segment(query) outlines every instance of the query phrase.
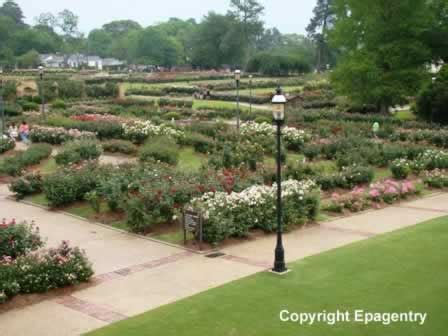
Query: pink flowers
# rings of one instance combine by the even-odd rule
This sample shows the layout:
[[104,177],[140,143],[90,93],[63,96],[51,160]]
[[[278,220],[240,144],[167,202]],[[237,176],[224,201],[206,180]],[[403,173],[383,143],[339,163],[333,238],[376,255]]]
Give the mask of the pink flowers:
[[343,195],[336,193],[332,194],[332,200],[330,204],[327,208],[331,211],[340,212],[344,209],[355,212],[365,209],[372,206],[379,209],[380,203],[386,203],[390,204],[418,192],[413,182],[409,181],[398,182],[390,179],[373,184],[367,189],[359,187],[353,189],[350,193]]

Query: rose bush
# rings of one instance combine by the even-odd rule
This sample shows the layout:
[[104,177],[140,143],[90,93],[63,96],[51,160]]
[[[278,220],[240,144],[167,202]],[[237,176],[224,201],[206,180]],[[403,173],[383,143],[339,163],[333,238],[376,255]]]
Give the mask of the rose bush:
[[67,129],[60,127],[52,127],[34,126],[30,132],[30,138],[32,142],[41,143],[47,143],[55,145],[58,145],[74,139],[87,138],[92,139],[96,138],[96,134],[92,132],[84,131],[80,131],[77,129]]
[[[205,219],[203,237],[205,241],[212,243],[218,243],[230,237],[243,237],[248,235],[250,229],[258,228],[271,233],[275,227],[275,203],[277,187],[273,186],[260,185],[250,187],[238,193],[212,192],[206,193],[202,196],[191,201],[192,207],[202,212]],[[284,224],[286,229],[289,225],[301,224],[316,218],[318,212],[319,202],[315,184],[311,181],[301,181],[289,180],[282,183],[284,206]]]
[[148,138],[152,136],[159,136],[163,135],[171,137],[177,140],[178,139],[184,137],[184,132],[180,130],[174,128],[168,125],[163,124],[159,125],[156,125],[150,121],[135,120],[123,124],[124,134],[125,138],[135,143],[140,144],[144,142]]

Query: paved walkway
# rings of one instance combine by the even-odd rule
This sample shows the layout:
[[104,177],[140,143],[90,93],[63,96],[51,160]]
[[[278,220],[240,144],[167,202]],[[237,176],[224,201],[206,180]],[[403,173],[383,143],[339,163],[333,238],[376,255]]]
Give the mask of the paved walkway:
[[[0,314],[0,336],[42,335],[48,336],[77,335],[143,312],[269,268],[272,262],[275,237],[271,236],[223,249],[225,256],[212,259],[174,247],[122,233],[54,212],[50,212],[6,199],[8,192],[6,186],[0,186],[0,217],[36,220],[43,235],[48,238],[48,245],[54,245],[63,239],[69,239],[72,243],[85,249],[93,263],[96,273],[93,285],[86,289],[20,309]],[[368,212],[286,234],[285,243],[288,261],[296,260],[386,232],[413,225],[432,218],[448,215],[448,194],[440,194],[432,197],[376,211]]]

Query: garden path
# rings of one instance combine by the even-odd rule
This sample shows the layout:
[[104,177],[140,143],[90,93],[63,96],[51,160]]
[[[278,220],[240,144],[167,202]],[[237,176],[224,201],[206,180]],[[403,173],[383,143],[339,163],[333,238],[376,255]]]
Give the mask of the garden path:
[[[24,308],[11,310],[0,314],[0,334],[5,336],[62,335],[67,336],[76,335],[143,312],[229,282],[267,269],[271,266],[275,237],[271,236],[222,249],[223,257],[212,259],[174,247],[90,223],[59,213],[16,202],[7,198],[9,193],[5,185],[0,185],[0,217],[14,217],[20,220],[35,220],[39,226],[43,236],[47,237],[49,246],[53,246],[63,239],[69,239],[71,243],[85,249],[94,266],[96,275],[91,286],[77,291],[72,294],[50,299]],[[287,261],[299,259],[377,235],[448,214],[448,193],[441,193],[427,198],[387,208],[330,221],[284,235]]]

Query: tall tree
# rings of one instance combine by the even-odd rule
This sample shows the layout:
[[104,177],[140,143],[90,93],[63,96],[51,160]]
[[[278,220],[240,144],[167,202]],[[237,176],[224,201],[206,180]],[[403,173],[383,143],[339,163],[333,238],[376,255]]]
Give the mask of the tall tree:
[[59,27],[67,38],[74,37],[78,36],[79,35],[78,28],[79,17],[69,10],[65,9],[59,13],[58,14],[58,23]]
[[431,58],[430,50],[424,42],[423,35],[430,23],[430,16],[427,0],[402,0],[398,1],[378,0],[367,1],[351,0],[335,0],[335,9],[337,17],[331,36],[334,44],[343,51],[342,58],[333,74],[332,78],[336,88],[340,93],[349,96],[354,102],[376,104],[381,111],[386,112],[390,106],[404,102],[408,96],[415,94],[427,73],[424,66]]
[[132,20],[117,20],[103,25],[103,30],[110,34],[115,38],[117,37],[121,37],[124,35],[129,33],[130,31],[143,29],[142,28],[139,23],[136,22]]
[[211,12],[203,18],[199,25],[193,41],[193,57],[192,61],[193,65],[208,68],[218,68],[225,64],[239,65],[243,62],[245,46],[242,34],[238,29],[240,26],[233,15],[223,15]]
[[18,4],[11,0],[7,0],[0,8],[0,16],[6,16],[10,18],[14,21],[16,25],[24,26],[25,25],[23,20],[24,18],[23,12]]
[[313,16],[309,24],[306,29],[309,37],[313,40],[316,45],[316,67],[317,71],[321,71],[323,69],[323,65],[333,63],[332,60],[331,49],[328,42],[328,31],[333,25],[335,19],[335,15],[333,7],[334,0],[317,0],[317,3],[313,11]]
[[263,21],[260,19],[264,12],[265,7],[256,0],[231,0],[230,6],[231,8],[229,14],[235,17],[240,24],[244,43],[245,43],[248,53],[247,57],[249,57],[254,47],[255,42],[257,37],[261,36],[263,32]]
[[37,25],[46,26],[50,27],[53,29],[55,29],[58,25],[58,20],[55,15],[49,12],[45,12],[47,13],[42,13],[37,17],[34,19]]

